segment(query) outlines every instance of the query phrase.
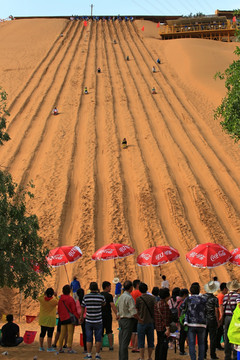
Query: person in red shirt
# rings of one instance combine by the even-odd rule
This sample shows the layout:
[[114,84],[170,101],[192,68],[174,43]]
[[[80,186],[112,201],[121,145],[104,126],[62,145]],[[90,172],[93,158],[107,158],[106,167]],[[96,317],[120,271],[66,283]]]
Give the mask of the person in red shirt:
[[59,352],[62,353],[64,352],[63,345],[63,341],[67,331],[67,341],[68,353],[76,353],[72,348],[73,337],[74,329],[75,325],[72,324],[70,318],[69,312],[70,312],[75,315],[78,320],[80,316],[77,311],[76,305],[75,301],[72,296],[70,296],[71,289],[69,285],[65,285],[62,289],[63,293],[60,297],[58,304],[58,312],[61,323],[61,331],[59,341],[59,345],[60,347]]
[[216,343],[216,348],[219,350],[224,350],[224,349],[221,344],[221,339],[222,337],[224,332],[223,327],[223,318],[224,314],[223,301],[224,297],[228,292],[227,285],[226,287],[226,282],[224,282],[220,284],[220,291],[218,295],[217,296],[219,303],[219,316],[220,326],[218,327]]
[[[133,353],[138,352],[139,352],[138,345],[137,327],[138,322],[135,318],[134,320],[134,325],[132,334],[132,338],[131,339],[133,348],[132,351]],[[134,290],[131,293],[132,296],[134,300],[134,301],[136,305],[136,299],[142,295],[139,289],[140,279],[139,281],[138,279],[133,281],[133,286]]]

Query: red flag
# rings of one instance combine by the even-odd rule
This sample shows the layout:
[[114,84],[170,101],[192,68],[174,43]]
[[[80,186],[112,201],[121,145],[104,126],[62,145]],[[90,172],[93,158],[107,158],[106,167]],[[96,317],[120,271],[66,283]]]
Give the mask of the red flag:
[[160,23],[157,23],[157,28],[161,27],[160,26]]
[[26,315],[26,323],[30,323],[35,320],[36,316],[32,316]]
[[25,331],[24,338],[23,336],[24,343],[29,344],[33,343],[36,335],[37,331]]
[[233,17],[233,22],[236,22],[236,16]]
[[85,28],[87,25],[87,21],[85,19],[84,24]]
[[144,31],[144,26],[140,29],[143,31]]

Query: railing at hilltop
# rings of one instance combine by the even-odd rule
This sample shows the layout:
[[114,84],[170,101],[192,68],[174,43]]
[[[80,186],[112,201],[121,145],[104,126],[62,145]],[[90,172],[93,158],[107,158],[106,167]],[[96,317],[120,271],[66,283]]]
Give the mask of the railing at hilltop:
[[159,33],[162,39],[187,38],[198,38],[213,39],[222,40],[225,36],[229,42],[232,36],[233,37],[236,31],[236,30],[240,29],[240,22],[232,22],[231,20],[227,20],[223,22],[206,23],[208,22],[200,23],[196,22],[195,24],[181,24],[165,25],[161,26]]

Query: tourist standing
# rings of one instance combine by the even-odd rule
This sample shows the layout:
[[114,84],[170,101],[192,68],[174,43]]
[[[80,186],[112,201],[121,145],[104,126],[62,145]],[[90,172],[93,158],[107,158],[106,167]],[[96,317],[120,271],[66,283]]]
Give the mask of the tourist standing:
[[206,320],[207,324],[205,336],[205,357],[207,357],[208,343],[208,335],[209,333],[210,341],[210,352],[211,360],[219,359],[218,358],[216,354],[217,336],[217,331],[220,324],[219,321],[219,306],[218,299],[214,294],[219,288],[219,282],[215,281],[211,281],[204,285],[204,289],[207,293],[203,295],[206,299]]
[[67,333],[67,345],[68,349],[67,352],[72,354],[76,353],[76,351],[72,349],[73,337],[75,325],[73,325],[71,321],[69,312],[70,312],[75,315],[78,320],[79,316],[77,312],[75,300],[73,298],[70,294],[71,290],[69,285],[65,285],[62,289],[63,293],[60,297],[58,304],[58,312],[61,323],[61,330],[59,340],[59,348],[60,346],[59,352],[64,354],[63,343]]
[[[133,348],[132,347],[132,352],[134,353],[139,352],[138,345],[138,338],[137,329],[138,323],[137,319],[134,319],[134,323],[133,328],[132,335],[131,339]],[[136,302],[137,298],[141,296],[141,292],[139,290],[140,281],[139,279],[135,279],[133,282],[133,292],[132,290],[131,295],[133,298],[136,306]]]
[[224,333],[223,326],[224,318],[224,314],[223,301],[224,297],[228,292],[227,285],[226,287],[226,282],[224,282],[220,284],[220,292],[217,296],[219,304],[219,319],[220,325],[218,328],[217,335],[216,346],[218,350],[224,350],[224,349],[221,344],[221,339]]
[[163,281],[161,283],[161,288],[168,288],[169,290],[169,284],[168,280],[167,280],[165,275],[162,275],[162,279]]
[[155,351],[155,360],[167,360],[168,345],[168,341],[170,334],[171,312],[169,308],[168,301],[170,298],[170,293],[168,288],[161,288],[159,291],[160,301],[156,302],[154,306],[154,312],[155,328],[157,332],[157,343]]
[[80,282],[78,281],[76,276],[74,276],[73,280],[70,285],[70,287],[72,291],[74,300],[76,301],[78,300],[77,291],[77,290],[81,288]]
[[119,319],[119,360],[128,360],[128,346],[131,339],[132,332],[134,324],[134,319],[141,320],[138,315],[133,298],[132,299],[131,293],[133,289],[133,285],[130,280],[125,281],[123,286],[124,288],[124,292],[119,299],[117,306],[118,313]]
[[[187,338],[187,334],[186,327],[181,324],[180,325],[180,330],[179,345],[180,355],[188,355],[187,351],[186,353],[185,350],[185,342]],[[181,306],[185,300],[186,299],[188,298],[189,294],[189,293],[188,289],[184,288],[180,290],[179,296],[178,313],[178,317],[180,317],[181,313]]]
[[141,296],[136,299],[136,306],[138,314],[142,321],[138,322],[137,328],[138,338],[138,345],[140,352],[140,358],[144,360],[144,353],[145,335],[147,336],[148,352],[148,359],[150,359],[154,348],[154,306],[156,301],[154,296],[147,294],[148,288],[147,284],[141,282],[139,286],[139,291],[141,292]]
[[109,343],[109,350],[113,352],[113,345],[112,316],[112,309],[115,314],[117,319],[117,309],[113,301],[113,297],[110,293],[111,289],[111,283],[107,281],[102,282],[102,287],[103,291],[100,293],[103,295],[105,299],[106,305],[102,307],[102,313],[103,323],[102,336],[104,336],[104,330],[106,330],[106,333],[108,337]]
[[198,345],[198,360],[204,360],[205,352],[205,344],[206,320],[205,310],[206,308],[206,300],[200,293],[200,285],[197,283],[193,283],[190,288],[191,296],[186,299],[183,304],[183,310],[187,305],[187,309],[184,324],[188,326],[188,335],[189,351],[191,360],[196,360],[196,348],[195,350],[196,337],[197,335]]
[[55,350],[52,346],[52,338],[54,330],[54,328],[56,324],[56,307],[58,303],[58,300],[57,295],[52,288],[48,288],[45,293],[39,297],[38,296],[38,300],[40,304],[39,325],[41,326],[41,331],[39,339],[40,347],[39,346],[39,351],[45,351],[44,347],[43,346],[44,338],[47,332],[47,351],[50,352],[54,352]]
[[233,349],[233,344],[229,343],[229,340],[227,335],[229,326],[232,318],[233,312],[235,309],[238,302],[240,302],[240,294],[238,294],[238,292],[240,288],[240,284],[237,280],[233,280],[233,281],[227,283],[227,287],[229,291],[229,293],[225,295],[223,300],[224,316],[224,342],[225,360],[237,360],[237,351]]
[[103,327],[102,318],[102,308],[105,304],[105,297],[99,293],[98,284],[95,282],[91,282],[89,287],[90,293],[85,295],[81,304],[83,310],[81,314],[81,323],[83,320],[83,314],[86,307],[86,320],[85,318],[86,323],[85,328],[86,332],[87,354],[86,359],[92,359],[93,336],[93,332],[95,336],[96,350],[95,359],[101,359],[100,352],[101,348],[102,336],[102,325]]

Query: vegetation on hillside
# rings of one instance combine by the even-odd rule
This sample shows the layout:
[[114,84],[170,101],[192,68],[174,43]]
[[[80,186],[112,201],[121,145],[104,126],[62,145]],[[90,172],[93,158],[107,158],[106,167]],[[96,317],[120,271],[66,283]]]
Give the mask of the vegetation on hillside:
[[[43,286],[43,281],[50,272],[46,260],[46,255],[49,250],[44,247],[43,240],[38,234],[39,227],[37,216],[28,213],[26,207],[26,197],[33,197],[32,193],[26,189],[21,189],[13,180],[11,175],[6,171],[0,171],[0,254],[1,258],[0,263],[0,287],[6,286],[12,288],[17,288],[27,296],[31,296],[35,298]],[[10,139],[6,131],[6,118],[9,114],[6,103],[7,99],[7,95],[5,91],[0,88],[0,146]],[[30,183],[27,189],[34,186]]]
[[[225,86],[227,90],[227,94],[223,99],[221,103],[217,108],[214,115],[215,119],[221,119],[220,123],[224,131],[228,133],[237,143],[240,139],[240,48],[238,45],[234,52],[238,57],[223,73],[219,72],[215,74],[215,78],[218,78],[225,81]],[[234,14],[236,18],[240,18],[240,10],[236,10]],[[238,40],[240,40],[240,31],[238,30],[236,35]]]

